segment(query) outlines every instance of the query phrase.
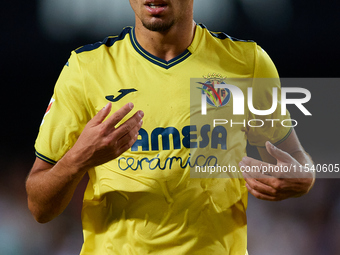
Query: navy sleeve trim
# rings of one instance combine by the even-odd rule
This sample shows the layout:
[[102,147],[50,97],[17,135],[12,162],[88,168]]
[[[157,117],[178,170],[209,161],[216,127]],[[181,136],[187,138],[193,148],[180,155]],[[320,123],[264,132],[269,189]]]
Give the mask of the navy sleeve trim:
[[[278,146],[276,145],[278,145],[287,139],[292,132],[293,130],[293,128],[291,127],[288,132],[282,139],[272,145]],[[256,146],[260,148],[265,148],[265,146]]]
[[38,158],[50,164],[56,165],[55,164],[58,162],[56,161],[55,161],[41,154],[36,151],[35,154]]
[[208,30],[210,34],[216,38],[223,40],[225,39],[229,39],[233,41],[248,42],[255,42],[251,40],[243,40],[232,37],[227,34],[223,32],[213,32],[209,31],[205,25],[200,23],[199,26],[204,29]]
[[103,41],[97,42],[93,44],[89,44],[81,47],[75,50],[76,53],[78,54],[84,52],[91,51],[96,49],[103,45],[109,47],[113,46],[115,42],[119,41],[124,39],[127,34],[129,34],[129,32],[131,29],[131,27],[127,27],[123,29],[123,31],[118,35],[120,36],[114,36],[106,37]]

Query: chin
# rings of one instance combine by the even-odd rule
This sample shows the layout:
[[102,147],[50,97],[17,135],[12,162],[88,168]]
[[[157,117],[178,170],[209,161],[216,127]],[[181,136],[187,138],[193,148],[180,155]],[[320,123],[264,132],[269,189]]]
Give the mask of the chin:
[[142,22],[144,27],[151,31],[160,32],[165,32],[171,29],[171,28],[174,24],[174,21],[167,22],[161,21],[156,21],[152,22]]

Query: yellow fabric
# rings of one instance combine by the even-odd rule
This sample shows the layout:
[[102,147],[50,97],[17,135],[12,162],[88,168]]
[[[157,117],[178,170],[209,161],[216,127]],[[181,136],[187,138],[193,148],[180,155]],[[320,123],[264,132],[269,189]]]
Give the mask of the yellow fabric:
[[[235,41],[217,32],[214,37],[205,27],[197,26],[193,42],[181,56],[173,61],[165,62],[145,52],[135,39],[133,28],[125,28],[120,36],[108,38],[105,42],[86,46],[73,51],[57,82],[53,97],[54,101],[49,111],[45,116],[36,143],[37,156],[51,163],[58,161],[73,145],[86,124],[108,101],[106,97],[112,95],[117,98],[121,89],[136,89],[112,104],[112,113],[128,102],[133,102],[136,109],[142,109],[145,114],[143,126],[136,144],[129,150],[116,159],[89,171],[90,180],[84,196],[82,216],[84,236],[84,243],[81,254],[115,254],[120,255],[161,254],[212,254],[216,255],[237,254],[246,254],[247,224],[246,220],[247,192],[243,178],[204,179],[190,178],[190,164],[195,161],[190,154],[190,149],[186,147],[185,133],[190,125],[190,78],[199,78],[210,73],[218,73],[231,78],[277,77],[277,72],[268,55],[254,42]],[[257,131],[241,128],[228,130],[228,149],[223,152],[228,160],[236,165],[246,153],[245,148],[248,134],[255,145],[263,145],[266,139],[262,133],[259,140]],[[281,140],[287,133],[288,129],[278,127],[270,139],[274,142]],[[194,133],[199,134],[200,127]]]

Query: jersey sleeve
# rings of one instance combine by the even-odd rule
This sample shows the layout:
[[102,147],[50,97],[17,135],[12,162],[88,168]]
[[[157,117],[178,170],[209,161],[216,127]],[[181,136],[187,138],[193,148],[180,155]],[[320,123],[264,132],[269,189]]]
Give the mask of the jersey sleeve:
[[252,81],[252,104],[255,109],[260,110],[268,110],[272,107],[274,98],[273,95],[273,88],[277,89],[277,102],[276,109],[273,113],[266,115],[261,115],[255,114],[251,111],[248,102],[248,124],[247,137],[250,144],[255,146],[262,147],[264,146],[266,141],[269,141],[274,144],[278,144],[287,138],[292,130],[291,126],[290,115],[287,110],[283,115],[281,112],[281,88],[279,76],[276,67],[266,52],[260,47],[256,45],[255,57],[254,77]]
[[76,53],[73,51],[67,63],[64,67],[56,83],[51,101],[43,118],[35,144],[36,156],[49,163],[54,164],[73,146],[86,124],[90,118],[87,109],[86,97],[83,84],[83,78]]

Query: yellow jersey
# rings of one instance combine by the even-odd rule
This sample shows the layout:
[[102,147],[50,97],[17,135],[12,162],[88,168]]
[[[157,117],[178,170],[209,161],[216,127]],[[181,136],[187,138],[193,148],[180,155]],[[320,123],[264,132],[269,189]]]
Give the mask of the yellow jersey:
[[[239,125],[235,128],[221,127],[216,134],[217,144],[213,144],[214,128],[211,123],[199,126],[191,122],[190,86],[191,78],[213,77],[208,74],[218,74],[230,78],[277,78],[278,74],[268,55],[254,42],[236,40],[223,33],[214,33],[209,31],[202,25],[197,25],[192,43],[182,54],[168,62],[152,55],[143,49],[137,42],[133,26],[125,28],[119,36],[109,37],[102,42],[84,46],[73,51],[56,84],[52,99],[43,120],[35,146],[37,157],[50,163],[54,164],[74,145],[86,124],[92,117],[111,100],[113,113],[128,102],[133,102],[136,109],[144,111],[143,125],[136,142],[131,148],[114,160],[89,170],[89,182],[84,195],[82,214],[84,241],[81,254],[113,254],[120,255],[161,254],[219,255],[247,253],[247,223],[246,218],[247,192],[243,178],[190,178],[190,169],[197,165],[202,165],[202,157],[198,160],[190,150],[195,147],[209,150],[215,148],[223,153],[235,165],[245,156],[247,139],[256,146],[263,146],[266,140],[276,143],[283,139],[289,132],[290,128],[278,126],[269,130],[246,127]],[[270,118],[282,119],[282,116],[275,111]],[[270,108],[269,100],[262,109]],[[202,90],[196,89],[199,97]],[[208,113],[214,107],[209,105]],[[224,129],[227,134],[223,140]],[[247,118],[252,118],[246,112]]]

